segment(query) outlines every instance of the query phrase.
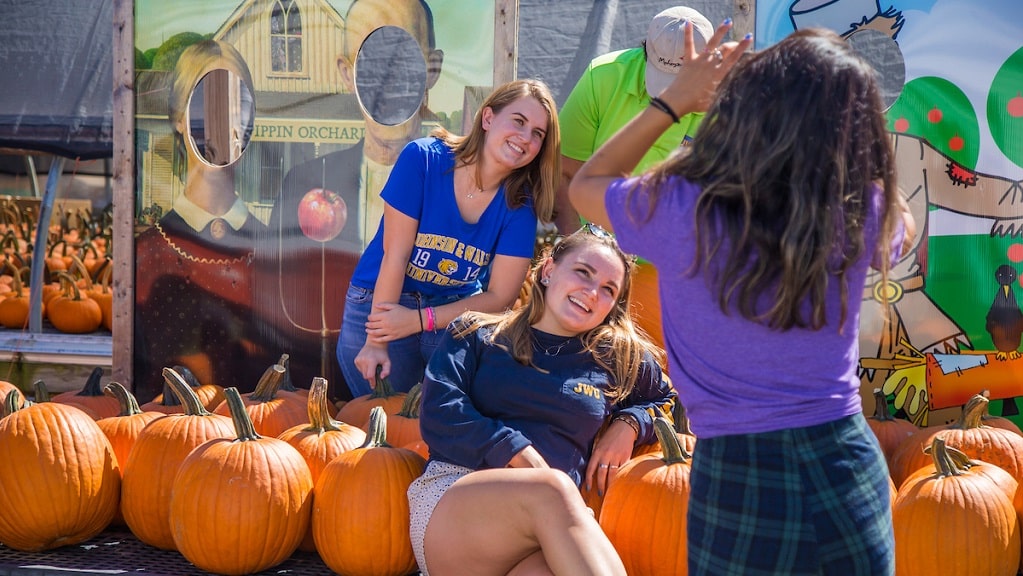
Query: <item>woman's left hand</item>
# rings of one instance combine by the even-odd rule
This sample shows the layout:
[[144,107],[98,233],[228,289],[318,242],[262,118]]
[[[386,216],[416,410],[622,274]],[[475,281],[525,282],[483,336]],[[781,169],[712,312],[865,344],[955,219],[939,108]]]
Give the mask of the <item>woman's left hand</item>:
[[367,339],[379,343],[385,343],[418,333],[420,330],[419,311],[408,308],[395,303],[382,303],[373,305],[373,310],[367,318],[366,327]]
[[617,474],[621,466],[628,462],[631,457],[636,437],[635,431],[627,423],[614,420],[596,442],[587,467],[585,479],[587,489],[591,491],[594,480],[597,487],[598,495],[603,496],[610,482]]

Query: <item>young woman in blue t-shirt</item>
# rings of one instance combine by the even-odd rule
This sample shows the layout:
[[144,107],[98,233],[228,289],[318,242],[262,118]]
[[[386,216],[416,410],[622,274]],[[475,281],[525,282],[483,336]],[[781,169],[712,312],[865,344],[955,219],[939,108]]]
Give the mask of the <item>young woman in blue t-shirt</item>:
[[369,393],[378,367],[398,391],[406,391],[421,380],[428,359],[448,323],[468,309],[494,313],[511,307],[518,295],[534,254],[537,220],[551,222],[558,178],[560,141],[556,105],[547,85],[529,78],[501,85],[484,101],[467,136],[457,136],[439,128],[431,137],[414,140],[403,149],[380,195],[386,204],[380,227],[359,260],[347,295],[336,356],[353,397]]

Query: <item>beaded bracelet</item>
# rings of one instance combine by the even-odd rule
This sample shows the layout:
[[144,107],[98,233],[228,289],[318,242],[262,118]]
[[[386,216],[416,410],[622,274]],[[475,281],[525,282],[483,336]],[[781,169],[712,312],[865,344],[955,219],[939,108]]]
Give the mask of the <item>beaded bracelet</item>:
[[670,106],[664,101],[658,97],[651,97],[650,105],[670,116],[675,124],[680,122],[680,118]]
[[433,331],[436,327],[436,318],[435,313],[433,307],[427,307],[426,310],[427,315],[426,328],[427,331]]

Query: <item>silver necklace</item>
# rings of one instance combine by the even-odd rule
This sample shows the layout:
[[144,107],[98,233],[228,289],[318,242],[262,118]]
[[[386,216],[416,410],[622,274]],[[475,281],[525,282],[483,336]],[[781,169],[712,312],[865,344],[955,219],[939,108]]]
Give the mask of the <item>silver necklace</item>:
[[535,335],[533,335],[533,342],[536,350],[542,352],[547,356],[557,356],[568,343],[572,341],[572,338],[568,338],[559,344],[550,346],[545,346],[539,342]]

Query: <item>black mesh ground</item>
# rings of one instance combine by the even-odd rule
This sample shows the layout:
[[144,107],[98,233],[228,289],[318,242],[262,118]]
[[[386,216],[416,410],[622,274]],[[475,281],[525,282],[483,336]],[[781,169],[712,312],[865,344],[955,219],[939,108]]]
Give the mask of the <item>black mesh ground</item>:
[[[108,531],[84,543],[46,552],[32,553],[16,551],[0,544],[0,576],[56,576],[62,574],[90,575],[131,573],[152,576],[195,576],[209,574],[198,569],[190,563],[178,552],[160,550],[140,542],[129,532],[114,532]],[[264,576],[276,575],[313,576],[334,574],[315,553],[298,551],[282,564],[257,574]]]

